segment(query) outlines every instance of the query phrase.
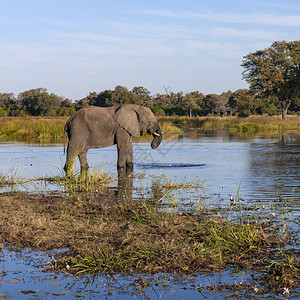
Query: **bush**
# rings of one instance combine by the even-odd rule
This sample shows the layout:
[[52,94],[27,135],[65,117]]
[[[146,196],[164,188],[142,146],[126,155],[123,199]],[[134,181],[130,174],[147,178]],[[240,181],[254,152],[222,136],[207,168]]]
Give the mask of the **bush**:
[[165,116],[165,114],[164,110],[160,107],[151,107],[151,110],[155,116],[160,117]]
[[280,111],[279,110],[274,103],[272,103],[265,108],[265,113],[266,113],[270,116],[272,116],[280,114]]

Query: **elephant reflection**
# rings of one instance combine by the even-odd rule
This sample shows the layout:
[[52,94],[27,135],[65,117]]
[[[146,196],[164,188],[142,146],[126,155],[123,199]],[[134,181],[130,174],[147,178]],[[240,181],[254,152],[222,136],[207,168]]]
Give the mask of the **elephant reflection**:
[[65,148],[66,134],[68,135],[67,156],[64,170],[68,176],[72,169],[75,157],[78,156],[81,168],[81,174],[88,169],[87,155],[87,151],[92,148],[102,148],[116,144],[118,152],[117,168],[122,171],[123,169],[133,170],[133,159],[132,136],[139,137],[145,132],[153,135],[153,140],[150,146],[154,149],[158,147],[162,140],[162,133],[155,117],[149,108],[132,104],[125,104],[120,106],[108,107],[104,107],[88,106],[81,109],[68,119],[65,125],[64,132],[64,150]]

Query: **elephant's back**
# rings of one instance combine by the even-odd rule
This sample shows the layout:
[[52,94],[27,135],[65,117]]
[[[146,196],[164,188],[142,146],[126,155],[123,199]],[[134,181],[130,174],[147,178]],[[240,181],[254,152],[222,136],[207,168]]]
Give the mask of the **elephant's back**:
[[103,127],[107,122],[111,123],[113,115],[114,115],[115,108],[113,107],[102,107],[92,106],[88,106],[79,110],[76,114],[78,113],[78,116],[75,117],[81,121],[81,122],[85,122],[87,124],[99,123],[99,121]]

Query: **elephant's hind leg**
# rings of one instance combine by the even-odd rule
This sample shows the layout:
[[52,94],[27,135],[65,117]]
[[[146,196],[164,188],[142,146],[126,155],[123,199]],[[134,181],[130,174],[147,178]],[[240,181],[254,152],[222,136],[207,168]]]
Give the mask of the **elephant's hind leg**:
[[66,161],[64,166],[64,170],[66,174],[67,177],[70,176],[73,169],[73,165],[76,157],[75,153],[70,146],[70,144],[68,144],[67,149],[67,154]]

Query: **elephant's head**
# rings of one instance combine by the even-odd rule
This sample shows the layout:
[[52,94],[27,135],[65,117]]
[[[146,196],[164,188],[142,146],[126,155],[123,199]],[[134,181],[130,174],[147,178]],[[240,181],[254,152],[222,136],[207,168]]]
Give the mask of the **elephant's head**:
[[115,113],[114,117],[118,124],[131,134],[132,136],[136,137],[140,137],[144,131],[148,133],[148,134],[152,134],[154,138],[150,146],[154,149],[157,148],[160,144],[162,140],[162,133],[159,126],[157,121],[154,115],[150,109],[142,106],[131,104],[125,104],[118,107]]

